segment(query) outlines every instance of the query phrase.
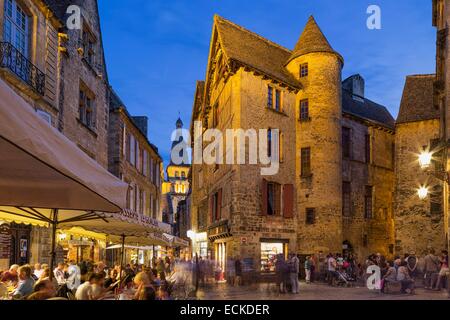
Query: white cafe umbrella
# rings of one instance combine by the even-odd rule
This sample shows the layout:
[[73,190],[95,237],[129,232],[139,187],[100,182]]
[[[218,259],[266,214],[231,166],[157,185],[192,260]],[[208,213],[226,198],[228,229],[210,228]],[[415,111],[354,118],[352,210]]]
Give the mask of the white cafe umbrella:
[[51,268],[53,268],[55,253],[55,243],[56,229],[62,227],[83,227],[94,232],[99,225],[104,225],[103,231],[136,234],[144,228],[131,226],[117,214],[126,204],[127,185],[109,173],[57,130],[41,119],[26,102],[11,89],[4,81],[0,80],[0,220],[52,227],[52,241]]

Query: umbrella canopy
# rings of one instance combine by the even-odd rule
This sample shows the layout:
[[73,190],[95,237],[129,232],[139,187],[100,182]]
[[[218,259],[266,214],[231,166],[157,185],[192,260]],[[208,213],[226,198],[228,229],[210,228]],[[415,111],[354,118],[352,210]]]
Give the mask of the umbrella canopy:
[[126,206],[126,194],[128,186],[111,174],[92,159],[67,138],[43,120],[35,113],[30,105],[13,91],[4,81],[0,79],[0,145],[0,205],[4,206],[78,210],[83,211],[92,211],[117,212]]

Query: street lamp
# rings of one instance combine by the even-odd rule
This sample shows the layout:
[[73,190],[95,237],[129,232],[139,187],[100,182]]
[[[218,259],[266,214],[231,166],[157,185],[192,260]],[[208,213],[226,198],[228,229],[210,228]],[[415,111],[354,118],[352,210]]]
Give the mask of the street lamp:
[[428,197],[428,193],[429,191],[427,187],[426,187],[423,186],[418,189],[418,195],[421,200],[424,200]]

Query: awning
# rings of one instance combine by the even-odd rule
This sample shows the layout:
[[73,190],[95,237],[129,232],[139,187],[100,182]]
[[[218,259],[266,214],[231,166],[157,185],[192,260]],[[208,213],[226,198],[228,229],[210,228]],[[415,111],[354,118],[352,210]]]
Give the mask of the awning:
[[127,184],[113,176],[62,134],[43,120],[34,112],[32,107],[0,78],[0,220],[37,225],[52,228],[51,269],[55,260],[56,228],[64,227],[68,228],[81,227],[91,231],[98,231],[94,226],[107,225],[108,231],[121,229],[127,232],[129,227],[114,215],[126,206]]
[[[137,246],[125,245],[124,248],[126,249],[143,250],[153,250],[153,247],[151,246]],[[106,248],[106,250],[121,249],[122,249],[122,246],[120,245],[113,245],[111,246]]]
[[179,237],[164,233],[164,237],[167,238],[170,243],[171,246],[174,247],[189,247],[190,243],[190,242],[186,240]]
[[63,209],[90,211],[118,212],[126,206],[126,195],[128,186],[111,174],[81,150],[72,142],[62,134],[43,120],[35,113],[30,105],[13,91],[4,81],[0,79],[0,206],[36,208]]

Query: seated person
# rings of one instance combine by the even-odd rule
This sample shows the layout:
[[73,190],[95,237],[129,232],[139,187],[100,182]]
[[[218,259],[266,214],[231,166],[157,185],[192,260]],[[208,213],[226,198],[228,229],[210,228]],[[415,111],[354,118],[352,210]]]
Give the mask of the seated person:
[[17,288],[15,289],[13,293],[13,297],[19,298],[23,298],[29,295],[33,292],[33,289],[35,282],[32,277],[31,278],[32,272],[31,267],[27,266],[23,266],[18,269],[18,273],[19,281]]
[[2,274],[2,277],[0,278],[0,282],[5,282],[5,283],[9,282],[16,283],[19,281],[18,274],[19,265],[15,264],[13,265],[11,265],[10,269]]
[[56,292],[55,288],[53,284],[50,280],[43,280],[39,282],[34,286],[34,292],[26,299],[29,300],[45,300],[53,298],[55,298],[56,294]]
[[97,274],[93,273],[90,273],[87,278],[87,281],[86,281],[77,288],[75,295],[76,300],[96,300],[96,296],[94,296],[93,288],[94,284],[98,284],[100,278]]
[[386,283],[391,282],[396,282],[397,280],[397,271],[394,266],[394,263],[392,262],[388,262],[386,263],[387,267],[387,270],[385,274],[382,279],[381,292],[384,292],[385,287]]
[[154,298],[152,299],[148,299],[156,296],[156,293],[154,288],[152,285],[148,276],[145,272],[139,272],[134,279],[134,283],[137,290],[134,296],[134,300],[154,300]]
[[399,268],[398,267],[397,276],[397,281],[400,281],[402,286],[401,291],[403,293],[414,294],[415,282],[411,277],[408,270],[406,261],[402,261]]

